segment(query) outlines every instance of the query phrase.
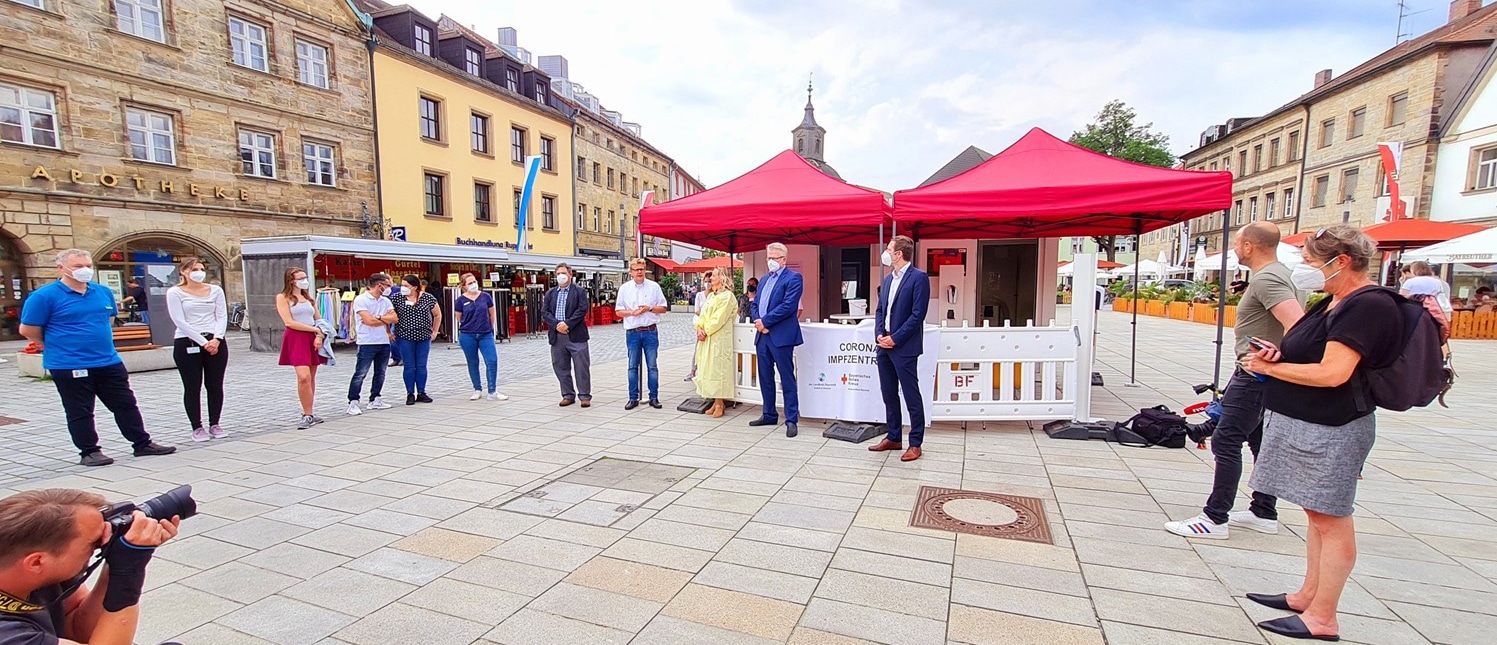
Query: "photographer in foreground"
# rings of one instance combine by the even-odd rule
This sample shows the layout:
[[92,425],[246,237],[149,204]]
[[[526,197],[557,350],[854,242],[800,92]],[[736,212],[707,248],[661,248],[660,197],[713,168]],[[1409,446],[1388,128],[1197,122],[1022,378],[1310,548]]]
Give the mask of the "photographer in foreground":
[[[115,513],[103,497],[80,490],[46,489],[19,493],[0,501],[0,645],[44,645],[84,643],[91,645],[131,645],[139,618],[138,604],[145,577],[145,570],[155,548],[177,535],[180,518],[151,519],[146,512]],[[92,590],[82,584],[91,570],[90,561],[95,552],[103,549],[105,566]],[[129,527],[122,535],[117,533],[116,525]]]

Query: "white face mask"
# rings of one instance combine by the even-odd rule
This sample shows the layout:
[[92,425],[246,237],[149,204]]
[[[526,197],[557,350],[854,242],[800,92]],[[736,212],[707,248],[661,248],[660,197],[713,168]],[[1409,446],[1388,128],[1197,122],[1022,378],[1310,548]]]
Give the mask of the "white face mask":
[[475,282],[476,283],[471,283],[466,286],[466,290],[470,293],[479,293],[479,285]]
[[771,273],[775,272],[781,269],[782,266],[780,262],[772,259],[767,262],[768,269]]
[[295,281],[295,286],[299,289],[305,290],[311,288],[311,283],[309,279],[303,278]]
[[880,256],[880,260],[883,266],[892,266],[893,262],[893,259],[891,254],[888,250],[884,250]]
[[71,277],[80,282],[91,282],[94,275],[94,270],[90,267],[83,267],[71,271]]
[[1297,288],[1307,291],[1314,291],[1323,289],[1329,279],[1333,278],[1342,271],[1338,270],[1330,276],[1326,276],[1323,272],[1325,265],[1314,267],[1307,264],[1301,264],[1294,267],[1291,276],[1291,280]]
[[557,273],[556,276],[556,283],[564,287],[572,280],[572,276],[570,276],[564,273]]
[[188,277],[192,282],[199,283],[205,282],[207,275],[205,271],[199,270],[188,272]]

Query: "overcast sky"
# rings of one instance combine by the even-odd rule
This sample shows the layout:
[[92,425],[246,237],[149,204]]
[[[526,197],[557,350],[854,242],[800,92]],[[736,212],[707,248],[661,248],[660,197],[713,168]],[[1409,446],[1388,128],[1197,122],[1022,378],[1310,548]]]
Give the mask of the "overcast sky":
[[[1330,67],[1338,75],[1395,44],[1397,0],[629,0],[621,1],[411,0],[411,5],[434,18],[444,13],[492,38],[500,26],[517,27],[520,45],[536,55],[561,54],[568,58],[572,78],[627,120],[643,124],[645,138],[711,187],[730,180],[790,146],[790,131],[801,121],[808,73],[815,73],[817,121],[827,129],[826,158],[848,181],[892,192],[918,184],[969,144],[997,153],[1035,125],[1064,138],[1090,120],[1106,101],[1121,98],[1168,136],[1176,155],[1194,148],[1204,127],[1230,118],[1258,116],[1309,90],[1315,71]],[[1404,32],[1419,35],[1446,22],[1447,0],[1409,0]]]

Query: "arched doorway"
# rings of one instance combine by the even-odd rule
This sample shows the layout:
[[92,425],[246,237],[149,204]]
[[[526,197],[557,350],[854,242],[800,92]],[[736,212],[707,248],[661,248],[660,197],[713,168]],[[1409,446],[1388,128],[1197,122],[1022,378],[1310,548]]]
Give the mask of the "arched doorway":
[[159,294],[180,282],[176,266],[188,257],[196,257],[203,261],[210,282],[221,284],[224,274],[224,264],[218,252],[207,244],[184,236],[154,233],[125,238],[111,243],[93,257],[98,274],[95,280],[116,291],[116,299],[123,299],[126,282],[132,278],[139,279],[149,294]]
[[24,257],[17,242],[6,234],[0,232],[0,341],[17,340],[23,339],[18,332],[21,306],[28,289]]

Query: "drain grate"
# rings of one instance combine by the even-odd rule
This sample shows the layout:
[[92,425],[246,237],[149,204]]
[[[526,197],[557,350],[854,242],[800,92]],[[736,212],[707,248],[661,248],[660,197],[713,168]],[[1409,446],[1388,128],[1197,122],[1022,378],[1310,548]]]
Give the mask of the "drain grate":
[[0,416],[0,426],[10,425],[15,424],[25,423],[25,420],[3,416]]
[[910,522],[910,526],[1000,538],[1051,544],[1052,539],[1042,500],[1037,498],[933,487],[921,487]]

